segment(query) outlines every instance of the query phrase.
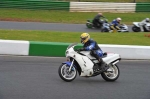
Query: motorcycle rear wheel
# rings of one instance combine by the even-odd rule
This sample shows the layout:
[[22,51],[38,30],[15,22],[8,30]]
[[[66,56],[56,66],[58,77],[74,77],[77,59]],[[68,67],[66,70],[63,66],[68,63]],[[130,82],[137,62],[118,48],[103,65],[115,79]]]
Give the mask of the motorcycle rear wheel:
[[61,64],[58,70],[59,75],[61,79],[67,82],[71,82],[72,81],[76,78],[77,74],[77,71],[75,67],[72,67],[72,68],[70,72],[69,71],[70,66],[69,66],[66,64]]
[[120,74],[120,71],[117,65],[116,64],[114,65],[110,65],[108,70],[107,71],[102,73],[101,75],[104,80],[109,81],[116,81],[118,78]]

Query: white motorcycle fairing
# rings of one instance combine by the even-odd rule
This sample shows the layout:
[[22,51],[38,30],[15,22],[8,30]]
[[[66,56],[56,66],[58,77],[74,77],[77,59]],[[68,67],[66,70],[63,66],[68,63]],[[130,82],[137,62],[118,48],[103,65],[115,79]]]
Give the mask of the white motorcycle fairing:
[[[105,63],[108,64],[109,64],[118,59],[120,59],[120,55],[118,54],[111,53],[107,53],[107,54],[106,58],[105,56],[102,58]],[[79,52],[87,56],[90,60],[90,61],[93,60],[95,60],[92,62],[97,63],[98,63],[98,60],[94,57],[90,55],[90,51],[81,51],[83,52]]]
[[71,57],[76,60],[79,65],[80,65],[81,69],[81,75],[79,76],[92,76],[93,72],[93,68],[94,64],[88,57],[80,55],[79,53],[75,52],[73,48],[70,48],[70,49],[66,51],[66,57]]
[[[141,31],[140,22],[133,22],[133,25],[132,30],[135,32],[140,32]],[[144,31],[145,32],[149,32],[150,30],[150,23],[146,23],[145,25],[142,25],[142,27]]]
[[[98,63],[98,60],[95,59],[95,57],[93,57],[90,55],[90,51],[82,51],[79,53],[75,51],[74,52],[74,47],[75,45],[71,47],[66,50],[66,57],[73,58],[79,65],[81,69],[80,77],[81,76],[92,76],[94,73],[93,69],[94,65],[94,63]],[[109,65],[110,64],[114,64],[118,63],[120,59],[121,59],[119,54],[109,53],[106,57],[102,58],[105,63]],[[70,66],[71,66],[71,62],[67,64],[69,65]],[[67,63],[66,61],[65,63]]]
[[[141,22],[133,22],[133,26],[134,25],[138,27],[140,27],[139,23]],[[150,27],[150,23],[147,23],[146,26],[149,27]]]
[[140,27],[139,24],[139,22],[133,22],[133,25],[137,26],[135,27]]
[[[128,26],[126,24],[122,24],[118,27],[120,27],[120,31],[119,29],[118,32],[129,32]],[[110,24],[106,23],[104,25],[103,23],[102,32],[111,32],[110,29],[111,31]],[[103,28],[105,30],[106,28],[106,31],[103,31]]]

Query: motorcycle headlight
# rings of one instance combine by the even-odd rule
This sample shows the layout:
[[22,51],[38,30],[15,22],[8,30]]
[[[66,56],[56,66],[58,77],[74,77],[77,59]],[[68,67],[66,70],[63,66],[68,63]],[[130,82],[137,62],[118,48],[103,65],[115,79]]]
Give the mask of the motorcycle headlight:
[[69,54],[69,51],[66,51],[66,55]]
[[65,58],[68,60],[66,61],[70,61],[70,57]]

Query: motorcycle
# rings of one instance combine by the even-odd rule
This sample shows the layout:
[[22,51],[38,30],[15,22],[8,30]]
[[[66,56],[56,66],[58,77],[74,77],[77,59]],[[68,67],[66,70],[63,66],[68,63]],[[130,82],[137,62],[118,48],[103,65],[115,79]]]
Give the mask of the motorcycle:
[[[132,30],[135,32],[141,32],[141,31],[140,27],[139,22],[133,22],[133,25]],[[147,24],[143,26],[144,33],[145,32],[149,32],[150,30],[150,23],[147,23]],[[144,27],[148,27],[148,31],[146,28]]]
[[88,19],[86,23],[87,28],[101,28],[102,27],[105,22],[106,24],[107,19],[100,19],[100,22],[103,24],[98,24],[96,27],[93,23],[93,20],[92,19]]
[[120,71],[118,65],[117,67],[117,63],[121,60],[121,58],[119,54],[109,53],[104,53],[103,60],[107,65],[104,67],[107,67],[106,71],[103,71],[99,70],[99,62],[95,57],[91,56],[90,51],[78,51],[74,50],[74,48],[77,44],[78,43],[74,43],[70,45],[69,45],[66,51],[66,53],[67,61],[62,63],[59,68],[58,71],[59,75],[61,79],[67,82],[69,82],[73,81],[76,77],[78,72],[81,77],[93,77],[101,74],[102,78],[107,81],[113,81],[117,80],[120,74]]
[[[109,23],[105,23],[104,25],[103,23],[103,26],[101,30],[101,32],[111,32],[112,28],[111,30],[110,25]],[[118,27],[121,29],[116,31],[118,32],[129,32],[128,26],[126,24],[122,24]]]

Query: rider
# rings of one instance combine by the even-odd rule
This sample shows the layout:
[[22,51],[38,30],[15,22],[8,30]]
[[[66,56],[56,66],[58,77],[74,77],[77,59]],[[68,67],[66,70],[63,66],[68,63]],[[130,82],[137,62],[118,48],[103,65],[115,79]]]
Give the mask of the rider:
[[144,26],[145,26],[146,30],[150,31],[148,27],[146,27],[146,24],[150,22],[150,19],[148,18],[146,18],[139,23],[141,31],[142,32],[144,32],[143,27]]
[[114,19],[111,24],[110,27],[113,31],[112,30],[113,33],[117,31],[118,30],[120,30],[119,26],[120,24],[120,22],[122,19],[118,17],[119,18]]
[[105,18],[102,13],[98,13],[94,18],[93,20],[93,24],[95,27],[99,27],[100,23],[101,25],[102,23],[100,19],[101,17],[104,18]]
[[91,51],[91,55],[95,57],[99,62],[100,64],[100,68],[103,70],[101,71],[105,71],[106,70],[105,65],[106,67],[106,63],[105,63],[102,58],[103,54],[103,52],[99,46],[98,46],[97,42],[91,39],[90,40],[90,35],[87,33],[82,33],[80,37],[81,39],[81,43],[85,45],[82,46],[84,47],[78,50],[83,51]]

